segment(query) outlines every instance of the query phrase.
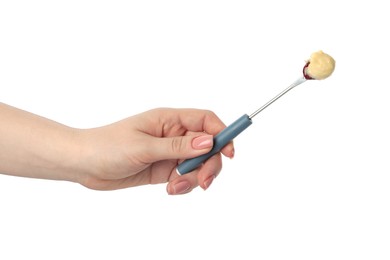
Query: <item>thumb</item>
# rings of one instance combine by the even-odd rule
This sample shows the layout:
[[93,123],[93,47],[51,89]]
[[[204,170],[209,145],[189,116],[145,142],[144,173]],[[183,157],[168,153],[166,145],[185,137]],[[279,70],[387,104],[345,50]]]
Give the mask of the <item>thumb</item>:
[[213,135],[201,135],[199,136],[183,136],[160,138],[156,138],[154,145],[153,144],[154,149],[150,149],[150,155],[153,161],[168,159],[183,159],[192,158],[203,154],[208,152],[212,149],[213,145]]

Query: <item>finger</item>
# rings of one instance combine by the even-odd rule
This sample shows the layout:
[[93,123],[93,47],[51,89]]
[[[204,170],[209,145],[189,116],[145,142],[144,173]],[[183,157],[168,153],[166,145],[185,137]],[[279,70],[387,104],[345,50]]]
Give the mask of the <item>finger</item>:
[[[148,119],[143,121],[143,123],[141,127],[144,132],[157,136],[175,136],[184,134],[186,131],[201,132],[205,132],[212,135],[216,135],[227,126],[218,118],[216,114],[209,110],[191,109],[175,109],[166,108],[162,109],[157,109],[151,110],[142,115]],[[158,119],[158,123],[161,127],[156,127],[156,119]],[[157,131],[162,128],[164,131]]]
[[197,175],[198,176],[198,180],[199,186],[205,190],[209,188],[213,181],[219,174],[222,168],[222,161],[221,154],[217,153],[206,161],[201,167]]
[[[141,128],[145,133],[148,133],[154,136],[169,137],[187,135],[194,132],[197,133],[201,132],[213,135],[214,136],[223,130],[226,126],[212,111],[195,109],[170,109],[166,108],[164,109],[156,109],[149,111],[144,114],[148,120],[143,120],[144,123]],[[234,147],[232,142],[231,142],[221,150],[222,154],[230,158],[234,158]],[[156,127],[155,122],[157,117],[160,127]],[[161,129],[163,130],[156,130]]]
[[168,183],[167,188],[167,193],[170,195],[176,195],[185,194],[190,192],[195,188],[198,186],[198,182],[197,173],[195,170],[194,172],[181,176],[177,175],[176,172],[172,173],[173,174],[179,176],[174,179]]
[[170,181],[167,186],[167,190],[168,194],[173,195],[185,194],[191,192],[195,187],[200,186],[205,190],[209,188],[213,181],[218,175],[222,169],[222,165],[221,154],[219,153],[212,157],[203,165],[198,169],[192,172],[185,175],[180,176],[175,173],[172,174],[177,177]]
[[[228,144],[221,149],[221,153],[225,156],[231,159],[234,157],[234,153],[235,151],[233,141],[230,141]],[[187,131],[185,135],[192,136],[198,136],[202,134],[202,133],[197,132]]]
[[221,153],[227,157],[231,159],[234,158],[235,151],[233,141],[230,142],[225,146],[221,149]]
[[179,136],[173,137],[157,138],[151,137],[148,146],[144,153],[147,153],[148,162],[152,162],[160,160],[173,159],[183,159],[192,158],[203,154],[208,152],[212,149],[213,145],[213,136],[203,133],[196,136],[193,135],[189,136]]
[[182,125],[191,131],[203,131],[209,134],[216,135],[223,130],[227,126],[217,116],[214,112],[207,110],[197,110],[189,109],[187,113],[185,112],[179,114]]

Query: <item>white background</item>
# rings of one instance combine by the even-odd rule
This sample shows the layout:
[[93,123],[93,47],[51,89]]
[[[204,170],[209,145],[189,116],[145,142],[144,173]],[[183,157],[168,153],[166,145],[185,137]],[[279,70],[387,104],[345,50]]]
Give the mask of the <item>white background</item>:
[[390,259],[390,244],[389,87],[390,40],[388,36],[390,20],[386,1],[214,1],[146,1],[8,1],[0,0],[0,101],[49,118],[73,127],[86,128],[104,125],[155,107],[189,107],[212,109],[228,124],[243,114],[252,112],[281,91],[301,75],[302,67],[312,52],[322,49],[336,58],[337,66],[332,77],[323,81],[309,81],[295,89],[255,118],[253,125],[235,140],[236,156],[234,160],[225,159],[223,171],[207,192],[198,188],[188,195],[173,197],[166,194],[165,185],[147,186],[108,192],[93,191],[73,183],[0,176],[0,259],[226,259],[373,259]]

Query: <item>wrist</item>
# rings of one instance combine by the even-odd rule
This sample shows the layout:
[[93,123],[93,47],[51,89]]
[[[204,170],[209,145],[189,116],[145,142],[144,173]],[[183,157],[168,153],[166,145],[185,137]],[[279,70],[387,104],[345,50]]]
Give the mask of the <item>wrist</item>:
[[82,154],[83,148],[83,143],[81,140],[80,130],[71,128],[66,126],[60,126],[52,132],[48,131],[46,135],[42,135],[39,145],[35,145],[36,149],[32,148],[31,153],[34,155],[29,158],[34,158],[29,162],[31,169],[31,177],[38,178],[69,181],[78,183],[84,171],[82,162],[83,158]]
[[79,183],[83,177],[86,173],[87,169],[85,159],[85,145],[82,136],[82,130],[70,128],[67,128],[64,132],[61,138],[56,142],[57,148],[53,148],[51,158],[47,161],[52,162],[53,172],[54,177],[60,180],[64,180]]
[[72,140],[73,144],[70,148],[71,152],[69,154],[69,161],[62,166],[68,173],[69,181],[75,182],[92,189],[100,189],[94,184],[104,179],[102,167],[102,158],[105,158],[101,153],[106,150],[105,138],[101,137],[106,135],[100,133],[100,128],[96,128],[92,129],[72,129]]

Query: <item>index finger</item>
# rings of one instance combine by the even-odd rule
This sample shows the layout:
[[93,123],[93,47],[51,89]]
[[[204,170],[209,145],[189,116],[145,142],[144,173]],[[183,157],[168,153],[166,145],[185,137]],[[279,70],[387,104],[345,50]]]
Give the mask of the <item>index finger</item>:
[[[149,116],[147,120],[143,120],[144,123],[142,127],[145,131],[155,136],[162,137],[166,137],[177,136],[187,134],[190,132],[202,132],[216,136],[220,132],[227,127],[218,116],[213,112],[209,110],[195,109],[185,109],[161,108],[160,109],[156,109],[146,112]],[[221,149],[221,152],[226,156],[232,158],[234,154],[234,150],[233,143],[231,142]]]
[[[190,130],[195,129],[191,131],[203,131],[214,136],[221,132],[226,126],[217,115],[213,112],[209,110],[189,109],[187,110],[183,110],[184,114],[181,114],[180,120],[185,127]],[[233,141],[231,141],[221,149],[221,153],[230,158],[234,158],[234,150]]]
[[183,134],[188,131],[197,132],[204,132],[212,135],[216,135],[226,127],[226,126],[215,113],[209,110],[191,109],[157,108],[159,109],[154,109],[141,114],[142,118],[140,128],[145,132],[161,137],[168,136],[176,136],[180,134]]

